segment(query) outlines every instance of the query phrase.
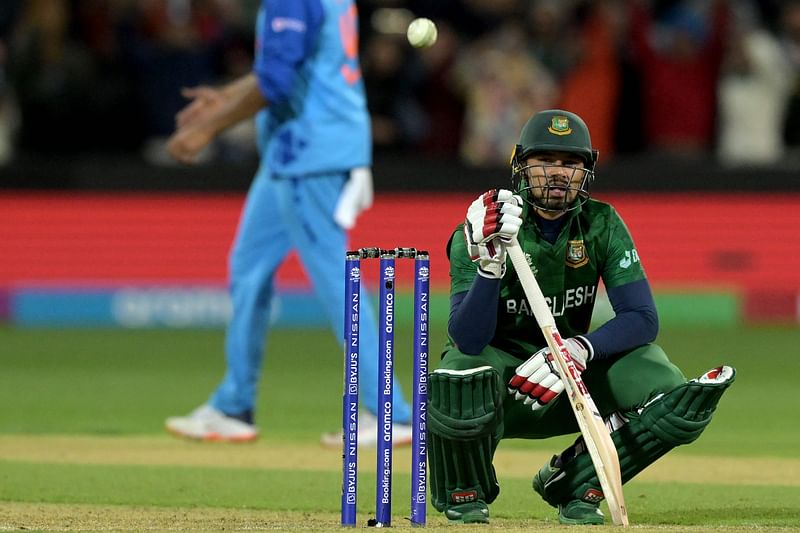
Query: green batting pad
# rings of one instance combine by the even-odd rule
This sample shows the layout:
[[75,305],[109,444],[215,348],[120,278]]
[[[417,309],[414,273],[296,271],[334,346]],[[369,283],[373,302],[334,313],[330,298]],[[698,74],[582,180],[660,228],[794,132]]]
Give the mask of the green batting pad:
[[432,503],[440,512],[452,506],[481,500],[489,504],[500,492],[492,462],[499,436],[500,423],[502,419],[502,390],[498,373],[489,367],[467,371],[434,371],[429,378],[429,457]]
[[[735,379],[735,372],[727,381],[704,383],[692,380],[677,387],[673,390],[652,400],[639,412],[624,414],[629,421],[612,433],[612,439],[617,449],[623,484],[676,446],[690,443],[697,439],[710,422],[722,395]],[[577,499],[597,504],[604,497],[591,458],[584,448],[583,441],[579,440],[574,446],[578,453],[564,465],[558,465],[555,457],[538,472],[533,481],[533,488],[553,507]]]

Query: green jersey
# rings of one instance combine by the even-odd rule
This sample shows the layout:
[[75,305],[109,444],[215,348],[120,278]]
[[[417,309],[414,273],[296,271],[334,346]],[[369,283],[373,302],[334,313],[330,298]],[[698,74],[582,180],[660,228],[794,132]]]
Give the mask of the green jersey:
[[[567,218],[556,241],[552,244],[545,240],[533,219],[533,208],[526,204],[522,216],[524,222],[518,235],[520,245],[535,275],[555,319],[558,330],[564,338],[588,333],[600,279],[608,289],[646,278],[629,231],[615,209],[609,204],[591,199],[582,206],[564,215]],[[490,345],[524,360],[546,344],[511,262],[507,260],[507,271],[502,279],[497,312],[497,327]],[[451,296],[469,290],[477,273],[477,265],[470,260],[461,223],[448,242],[448,254],[450,262]]]

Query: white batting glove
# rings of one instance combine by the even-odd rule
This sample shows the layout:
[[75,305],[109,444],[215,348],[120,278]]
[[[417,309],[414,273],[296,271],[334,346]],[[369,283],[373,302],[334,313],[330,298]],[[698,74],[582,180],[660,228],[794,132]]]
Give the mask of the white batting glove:
[[509,241],[518,233],[522,223],[521,215],[522,211],[522,199],[506,189],[494,189],[486,192],[476,199],[469,207],[464,225],[465,237],[472,262],[478,262],[478,272],[481,276],[491,279],[501,279],[505,272],[506,255],[504,243]]
[[[529,405],[535,411],[545,406],[564,390],[564,385],[561,379],[549,348],[543,348],[532,355],[528,360],[517,367],[514,375],[508,383],[508,390],[510,394],[514,394],[516,400],[524,400],[524,405]],[[564,343],[579,373],[582,373],[593,356],[593,349],[591,343],[584,337],[579,336],[565,339]]]

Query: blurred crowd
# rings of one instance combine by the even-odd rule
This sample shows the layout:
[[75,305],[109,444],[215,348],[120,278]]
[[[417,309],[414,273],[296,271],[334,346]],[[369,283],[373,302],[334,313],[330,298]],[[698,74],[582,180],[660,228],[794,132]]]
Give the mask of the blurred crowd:
[[[662,153],[685,158],[714,156],[724,165],[756,165],[800,161],[800,0],[360,0],[362,65],[377,151],[418,153],[457,158],[474,166],[505,165],[522,124],[537,110],[555,107],[568,108],[586,118],[603,161],[621,154]],[[248,71],[252,60],[254,19],[259,0],[4,0],[0,15],[0,164],[12,161],[16,153],[136,152],[155,164],[167,164],[162,144],[173,129],[174,114],[183,104],[180,87],[221,83]],[[255,159],[252,131],[245,125],[221,138],[208,158],[232,162]],[[406,25],[414,16],[427,16],[438,22],[439,40],[432,48],[417,50],[405,41]]]

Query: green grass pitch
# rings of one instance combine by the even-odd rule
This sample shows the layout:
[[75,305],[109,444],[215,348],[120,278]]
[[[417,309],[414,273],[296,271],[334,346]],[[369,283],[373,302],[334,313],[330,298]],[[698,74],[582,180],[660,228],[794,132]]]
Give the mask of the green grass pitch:
[[[205,400],[223,372],[221,330],[90,330],[20,329],[0,327],[0,530],[115,530],[338,529],[341,452],[319,447],[320,432],[337,428],[341,414],[341,361],[339,345],[327,331],[279,330],[270,337],[256,416],[263,438],[251,445],[202,444],[174,439],[162,431],[164,417],[187,412]],[[658,341],[690,378],[722,362],[737,367],[737,381],[726,394],[710,427],[696,443],[672,452],[624,488],[630,516],[637,531],[693,531],[800,530],[800,474],[797,382],[800,377],[800,329],[778,327],[700,328],[663,328]],[[544,460],[572,440],[565,438],[545,441],[503,441],[497,455],[501,495],[492,507],[492,530],[560,529],[553,511],[530,490],[530,478]],[[407,449],[395,453],[394,526],[407,527],[409,476]],[[374,506],[374,452],[361,453],[359,502],[364,524]],[[397,331],[397,371],[405,391],[410,392],[410,330]],[[436,324],[431,335],[434,354],[444,341],[442,324]],[[432,530],[448,526],[431,507],[428,518]]]

